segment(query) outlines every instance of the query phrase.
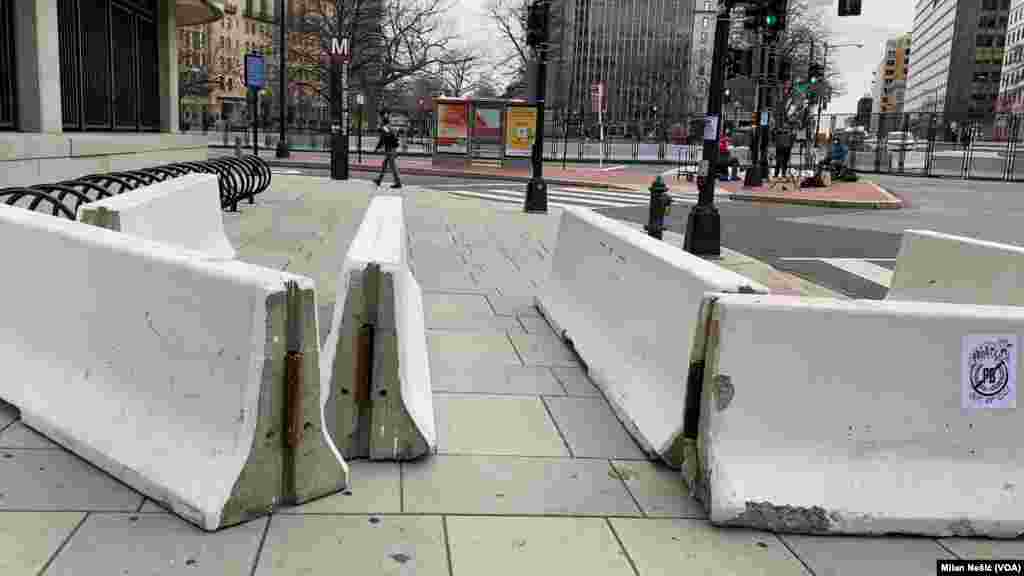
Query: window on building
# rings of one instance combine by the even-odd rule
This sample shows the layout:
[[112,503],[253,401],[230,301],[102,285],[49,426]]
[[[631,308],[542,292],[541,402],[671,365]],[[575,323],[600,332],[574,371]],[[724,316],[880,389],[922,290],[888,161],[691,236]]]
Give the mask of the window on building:
[[993,44],[993,40],[991,36],[987,34],[978,34],[976,37],[976,47],[991,47]]
[[[87,3],[70,0],[56,0],[63,125],[67,131],[98,130],[120,130],[143,131],[158,130],[160,125],[157,8],[158,0],[136,0],[130,3],[97,0]],[[197,35],[192,34],[191,42],[198,43]]]
[[709,26],[709,18],[706,16],[702,18],[702,27],[704,28],[708,28]]
[[1001,0],[1000,5],[1001,9],[1005,11],[1010,9],[1011,0]]
[[991,11],[992,10],[996,10],[998,5],[997,0],[983,0],[983,9]]
[[701,32],[700,36],[700,40],[702,43],[707,42],[708,36],[707,32]]

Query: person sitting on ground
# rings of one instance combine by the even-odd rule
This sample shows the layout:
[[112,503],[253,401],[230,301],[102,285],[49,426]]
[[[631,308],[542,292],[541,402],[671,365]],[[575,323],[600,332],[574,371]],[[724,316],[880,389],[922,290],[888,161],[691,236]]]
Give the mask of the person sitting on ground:
[[830,159],[830,167],[840,172],[844,171],[848,154],[848,147],[843,143],[839,137],[833,137]]

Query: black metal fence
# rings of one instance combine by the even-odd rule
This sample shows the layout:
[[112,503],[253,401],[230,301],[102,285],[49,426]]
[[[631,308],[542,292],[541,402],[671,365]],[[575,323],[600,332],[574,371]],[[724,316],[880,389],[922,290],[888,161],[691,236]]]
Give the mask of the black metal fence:
[[[828,156],[831,136],[839,136],[848,148],[848,164],[858,172],[918,176],[1015,181],[1024,181],[1024,114],[998,114],[982,120],[964,120],[933,113],[910,113],[906,114],[879,114],[861,118],[848,114],[823,115],[819,123],[814,115],[805,126],[794,126],[796,140],[793,145],[792,166],[809,169]],[[557,115],[546,125],[544,155],[547,161],[621,163],[636,162],[694,166],[702,159],[703,115],[631,124],[613,123],[606,126],[604,143],[597,137],[595,125],[564,122]],[[753,131],[750,114],[730,114],[725,116],[724,125],[734,146],[732,156],[743,166],[750,164]],[[288,131],[289,148],[294,151],[329,152],[331,139],[326,125]],[[414,120],[403,136],[403,154],[433,154],[434,124]],[[237,138],[248,151],[252,145],[252,130],[242,125],[222,126],[207,129],[207,136],[212,146],[234,146]],[[371,152],[376,144],[376,134],[352,126],[349,141],[350,151],[357,155]],[[271,121],[259,129],[260,149],[271,149],[277,145],[278,133],[275,123]],[[768,142],[769,163],[774,160],[774,142]]]
[[79,207],[94,201],[124,193],[148,185],[193,173],[210,173],[218,176],[221,205],[224,210],[237,211],[239,201],[246,200],[253,205],[255,196],[266,190],[270,185],[271,173],[266,162],[254,156],[244,156],[239,158],[224,157],[211,160],[171,164],[124,172],[88,175],[77,179],[57,183],[0,189],[0,202],[36,211],[47,212],[54,216],[76,220]]

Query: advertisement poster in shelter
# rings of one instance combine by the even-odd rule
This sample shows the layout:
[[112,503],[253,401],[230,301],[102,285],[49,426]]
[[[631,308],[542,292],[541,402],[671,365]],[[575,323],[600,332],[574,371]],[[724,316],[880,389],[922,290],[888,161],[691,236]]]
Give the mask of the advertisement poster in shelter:
[[473,115],[471,146],[472,146],[472,156],[476,158],[502,158],[502,127],[501,123],[503,110],[501,107],[483,107],[475,105]]
[[436,152],[464,154],[467,152],[468,124],[468,107],[466,102],[438,102]]
[[529,106],[512,106],[508,108],[507,115],[506,156],[530,157],[536,133],[536,123],[537,117],[536,108]]

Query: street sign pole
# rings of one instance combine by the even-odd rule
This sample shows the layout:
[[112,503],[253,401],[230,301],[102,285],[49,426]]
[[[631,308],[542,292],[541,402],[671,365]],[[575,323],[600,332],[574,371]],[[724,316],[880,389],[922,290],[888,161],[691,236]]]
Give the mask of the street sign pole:
[[698,202],[689,213],[684,239],[684,250],[699,256],[721,256],[721,236],[720,213],[714,205],[714,193],[717,183],[719,155],[719,140],[724,126],[721,120],[724,80],[724,61],[728,46],[730,30],[730,13],[734,5],[734,0],[726,0],[720,4],[716,23],[707,114],[705,118],[703,156],[700,171],[703,181],[699,191]]
[[543,155],[545,120],[546,70],[547,46],[547,25],[549,13],[549,0],[535,0],[533,9],[539,18],[539,23],[543,31],[542,38],[533,48],[537,59],[536,78],[536,135],[532,152],[532,176],[527,186],[526,196],[524,202],[524,212],[531,213],[546,213],[548,208],[548,200],[547,185],[543,178]]
[[[330,55],[332,72],[331,77],[332,84],[331,101],[333,111],[331,157],[331,178],[337,180],[349,180],[349,143],[347,122],[348,114],[346,98],[349,54],[348,38],[332,38],[331,43]],[[339,10],[338,17],[338,29],[341,30],[341,14]]]
[[252,105],[253,135],[254,140],[253,145],[254,154],[258,157],[259,150],[258,145],[259,103],[259,91],[264,87],[265,81],[265,73],[264,60],[261,54],[250,53],[245,55],[245,83],[251,98]]

